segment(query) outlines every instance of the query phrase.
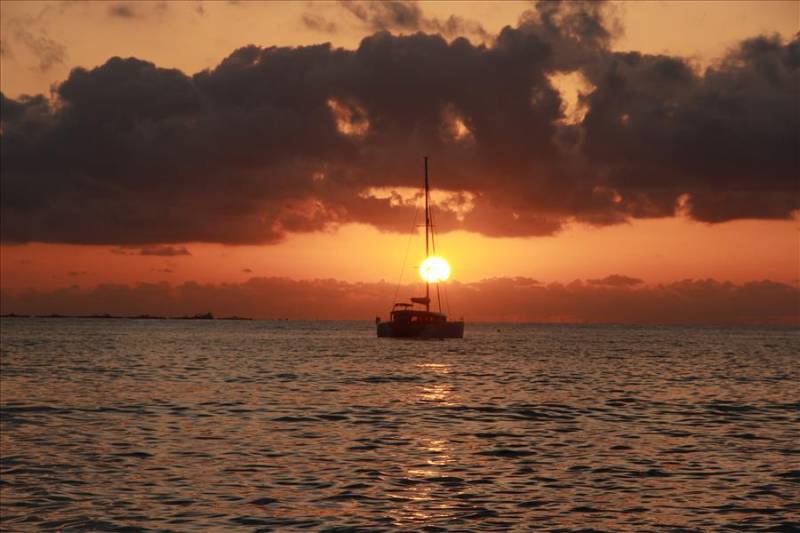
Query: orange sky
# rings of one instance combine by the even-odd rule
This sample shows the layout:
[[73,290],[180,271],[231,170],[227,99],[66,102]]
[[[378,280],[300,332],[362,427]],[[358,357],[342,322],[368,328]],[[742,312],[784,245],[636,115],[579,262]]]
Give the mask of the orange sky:
[[[595,278],[617,273],[641,278],[651,284],[689,278],[714,278],[738,282],[767,279],[796,285],[798,277],[798,229],[795,221],[735,221],[713,226],[684,219],[657,219],[601,228],[578,225],[556,236],[532,238],[491,238],[461,231],[440,236],[440,251],[453,265],[453,278],[466,283],[499,276],[524,276],[547,282]],[[185,245],[191,255],[165,257],[136,255],[137,248],[126,250],[127,254],[115,253],[115,247],[35,244],[4,246],[2,255],[3,289],[18,289],[32,287],[46,289],[75,285],[85,287],[108,282],[166,281],[176,283],[192,280],[205,283],[240,282],[259,275],[308,279],[329,278],[351,281],[398,281],[406,249],[411,244],[402,281],[410,283],[423,256],[423,238],[381,232],[365,225],[348,225],[333,233],[295,234],[281,244],[264,246],[227,246],[192,242]]]
[[[219,2],[161,4],[144,2],[126,4],[134,15],[128,19],[108,17],[109,3],[70,4],[31,2],[4,2],[0,4],[3,47],[0,87],[11,98],[24,93],[47,93],[50,85],[66,78],[72,66],[97,66],[113,55],[134,56],[191,73],[214,66],[235,48],[250,43],[261,45],[298,45],[330,40],[336,45],[352,48],[372,30],[359,26],[330,3],[311,3],[313,11],[336,23],[339,30],[333,34],[307,28],[300,20],[307,7],[302,2],[235,5]],[[551,237],[492,238],[464,232],[449,233],[440,238],[444,255],[451,259],[454,279],[467,282],[498,276],[526,276],[547,282],[594,278],[621,273],[656,283],[688,278],[712,278],[740,282],[764,279],[796,284],[799,277],[800,228],[797,217],[789,221],[743,220],[712,225],[677,218],[644,220],[602,228],[576,224]],[[350,224],[330,232],[291,235],[282,244],[255,246],[230,246],[202,243],[177,243],[192,254],[167,257],[138,255],[135,247],[116,254],[113,246],[76,246],[38,243],[2,246],[0,288],[13,291],[27,288],[50,289],[72,285],[85,287],[108,282],[240,282],[255,276],[282,276],[296,278],[332,278],[350,281],[397,281],[408,236],[384,233],[366,225]],[[761,33],[779,33],[787,39],[799,29],[800,3],[790,2],[635,2],[615,4],[626,31],[616,42],[615,49],[691,56],[698,66],[710,63],[739,39]],[[424,14],[443,19],[452,14],[479,20],[490,34],[515,21],[529,3],[421,2]],[[34,51],[36,44],[49,43],[62,53],[62,59],[45,68]],[[421,257],[421,246],[415,242],[406,269],[405,281]]]
[[[92,67],[103,63],[111,56],[132,56],[152,61],[161,66],[178,68],[191,73],[216,65],[234,49],[247,44],[291,46],[329,41],[338,46],[353,48],[371,31],[351,20],[332,2],[292,2],[288,1],[246,2],[236,5],[226,2],[179,2],[166,4],[159,2],[53,2],[27,1],[0,3],[4,49],[0,89],[8,96],[46,92],[52,83],[63,80],[74,66]],[[725,2],[721,1],[694,2],[680,1],[657,1],[614,2],[614,7],[624,24],[624,32],[613,47],[620,50],[637,50],[648,53],[668,53],[691,57],[702,63],[710,62],[743,38],[763,33],[778,33],[788,38],[800,29],[800,4],[793,0],[781,1],[754,0]],[[520,14],[531,6],[530,1],[479,2],[449,1],[420,2],[425,15],[444,19],[453,14],[480,21],[489,33],[497,33],[504,25],[515,24]],[[23,38],[14,38],[19,31],[34,39],[46,38],[64,46],[65,61],[43,70],[36,67],[37,59]],[[302,23],[302,14],[310,10],[338,24],[336,33],[311,30]],[[129,5],[134,16],[127,19],[107,17],[111,3]]]

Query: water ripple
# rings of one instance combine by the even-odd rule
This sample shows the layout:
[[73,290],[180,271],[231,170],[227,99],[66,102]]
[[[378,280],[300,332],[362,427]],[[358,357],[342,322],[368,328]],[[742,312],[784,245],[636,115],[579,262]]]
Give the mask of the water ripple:
[[0,530],[182,531],[187,530],[462,531],[536,528],[563,531],[614,531],[709,530],[790,531],[800,529],[800,381],[800,334],[787,329],[652,328],[537,326],[471,326],[464,341],[402,342],[376,338],[369,324],[2,319],[0,361]]

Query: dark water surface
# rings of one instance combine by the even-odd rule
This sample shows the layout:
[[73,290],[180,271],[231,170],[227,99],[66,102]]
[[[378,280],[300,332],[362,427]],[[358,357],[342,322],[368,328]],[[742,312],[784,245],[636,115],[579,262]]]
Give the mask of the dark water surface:
[[792,530],[800,525],[800,332],[786,329],[663,328],[469,325],[464,340],[416,341],[376,339],[370,323],[2,319],[0,527],[9,530],[70,529],[242,530],[354,528],[428,530],[580,529],[647,531],[669,529]]

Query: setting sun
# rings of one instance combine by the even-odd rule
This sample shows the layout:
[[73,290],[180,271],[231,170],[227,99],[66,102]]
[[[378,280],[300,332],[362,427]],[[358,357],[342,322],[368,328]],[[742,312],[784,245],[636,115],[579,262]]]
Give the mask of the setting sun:
[[446,259],[438,256],[432,256],[425,259],[419,267],[419,272],[422,279],[429,283],[435,283],[445,281],[449,278],[452,269]]

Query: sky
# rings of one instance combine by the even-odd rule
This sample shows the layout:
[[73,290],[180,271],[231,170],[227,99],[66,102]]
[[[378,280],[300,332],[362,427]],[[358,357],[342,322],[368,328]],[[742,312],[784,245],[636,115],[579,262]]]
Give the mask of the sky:
[[[0,302],[3,312],[60,313],[179,314],[210,311],[264,317],[368,318],[389,310],[398,282],[405,297],[416,291],[414,270],[424,256],[418,218],[423,155],[429,155],[439,250],[453,265],[454,312],[477,320],[678,323],[799,323],[800,233],[800,149],[800,5],[796,2],[618,2],[602,3],[356,2],[0,2],[0,132],[2,143],[0,253]],[[340,290],[338,310],[315,298]],[[489,310],[488,299],[508,307]]]

